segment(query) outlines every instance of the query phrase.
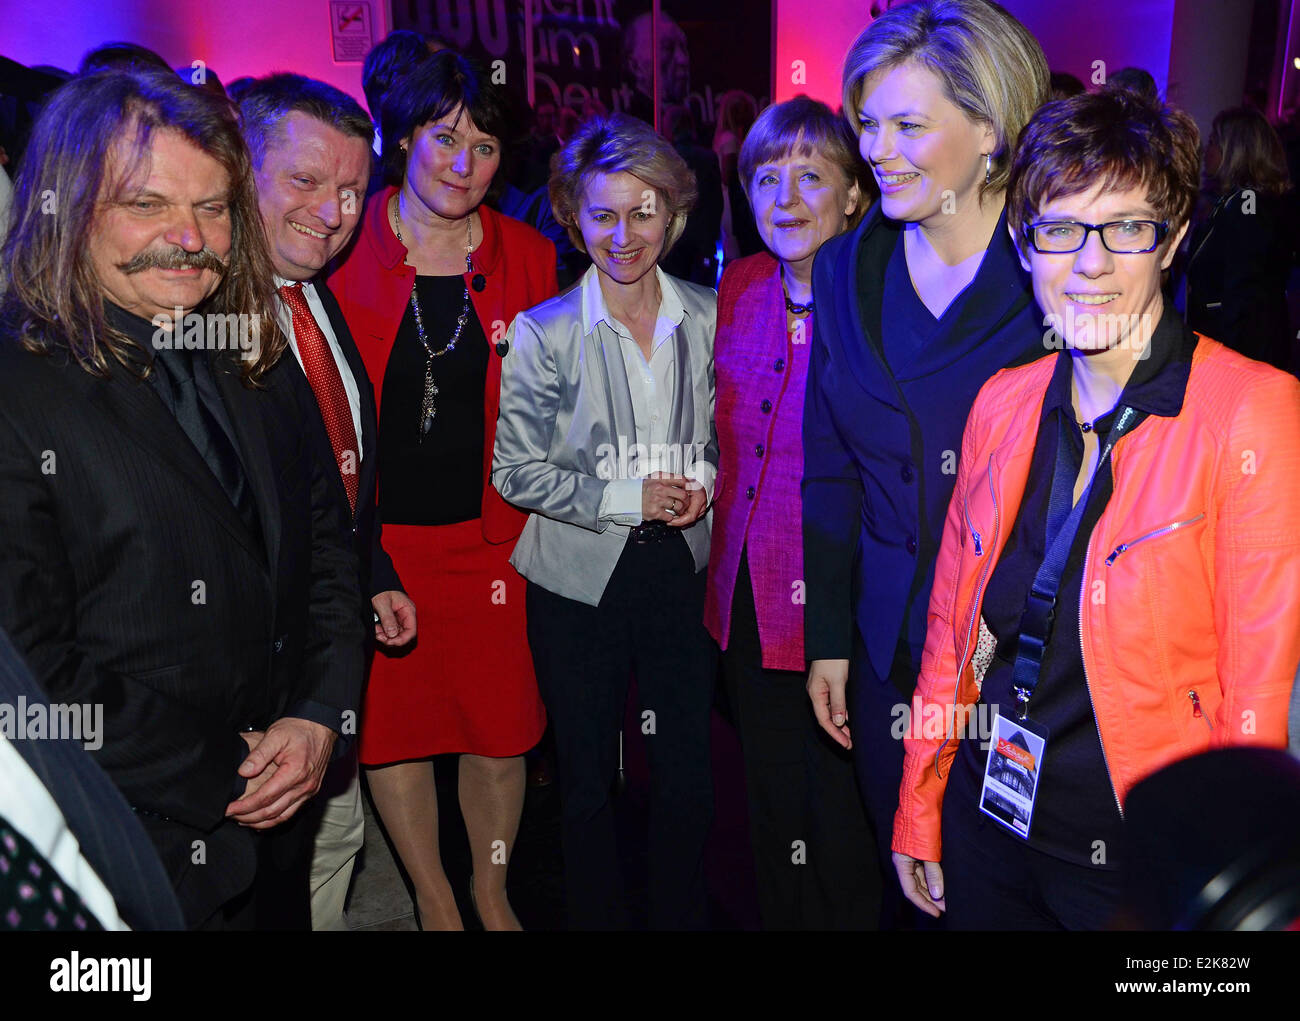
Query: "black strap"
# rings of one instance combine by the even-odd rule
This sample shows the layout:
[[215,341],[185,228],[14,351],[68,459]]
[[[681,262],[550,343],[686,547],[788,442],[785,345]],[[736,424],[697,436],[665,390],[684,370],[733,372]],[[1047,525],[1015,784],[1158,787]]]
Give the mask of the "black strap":
[[1072,503],[1076,471],[1072,462],[1064,417],[1059,420],[1056,456],[1047,521],[1047,552],[1031,585],[1021,619],[1011,686],[1017,696],[1017,716],[1025,717],[1029,700],[1038,682],[1045,650],[1052,631],[1059,585],[1094,484],[1117,440],[1143,417],[1132,408],[1125,407],[1120,410],[1098,459],[1097,468],[1077,503]]

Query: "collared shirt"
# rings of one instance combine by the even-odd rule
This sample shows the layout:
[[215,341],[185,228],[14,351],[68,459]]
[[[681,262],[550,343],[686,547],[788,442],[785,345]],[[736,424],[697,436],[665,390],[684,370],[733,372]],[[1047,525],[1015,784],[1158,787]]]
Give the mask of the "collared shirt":
[[[655,271],[661,292],[661,301],[652,335],[651,356],[648,361],[628,328],[614,317],[609,310],[599,283],[598,270],[592,265],[581,281],[583,334],[590,334],[602,321],[617,334],[624,361],[635,422],[635,442],[652,454],[667,444],[672,397],[676,379],[675,347],[667,342],[682,324],[686,313],[680,297],[667,274],[657,267]],[[643,479],[655,471],[672,469],[669,465],[660,466],[652,456],[634,463],[635,477],[611,480],[606,484],[598,516],[620,524],[637,525],[643,520],[642,505]],[[716,470],[705,462],[697,462],[682,472],[686,477],[699,480],[704,486],[707,501],[711,503]]]
[[[359,389],[321,301],[310,281],[304,281],[302,285],[302,290],[312,315],[325,338],[340,374],[347,397],[357,439],[357,457],[359,462],[362,457],[363,439],[362,434]],[[277,291],[279,324],[288,338],[290,348],[301,367],[302,360],[292,326],[292,315],[278,294],[279,288],[296,282],[275,275],[274,280]]]

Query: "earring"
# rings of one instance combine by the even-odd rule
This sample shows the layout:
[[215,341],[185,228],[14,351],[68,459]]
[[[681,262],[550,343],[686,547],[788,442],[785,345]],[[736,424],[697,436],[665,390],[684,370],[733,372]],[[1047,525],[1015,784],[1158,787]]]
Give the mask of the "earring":
[[986,184],[990,183],[991,177],[991,152],[986,154],[986,175],[985,182]]

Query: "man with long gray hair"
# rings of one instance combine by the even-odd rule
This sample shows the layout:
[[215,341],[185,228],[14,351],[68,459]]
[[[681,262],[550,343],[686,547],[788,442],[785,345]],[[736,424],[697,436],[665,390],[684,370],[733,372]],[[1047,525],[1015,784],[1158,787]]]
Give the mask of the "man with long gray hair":
[[0,314],[0,618],[52,702],[103,704],[103,745],[94,755],[131,804],[160,853],[189,926],[200,928],[306,928],[308,840],[297,813],[318,788],[339,732],[355,714],[361,681],[363,636],[356,564],[331,467],[319,457],[319,415],[299,372],[280,357],[287,341],[276,323],[270,258],[259,219],[249,158],[229,103],[168,73],[108,71],[75,79],[54,92],[37,121],[18,176],[12,225],[2,258],[11,276]]

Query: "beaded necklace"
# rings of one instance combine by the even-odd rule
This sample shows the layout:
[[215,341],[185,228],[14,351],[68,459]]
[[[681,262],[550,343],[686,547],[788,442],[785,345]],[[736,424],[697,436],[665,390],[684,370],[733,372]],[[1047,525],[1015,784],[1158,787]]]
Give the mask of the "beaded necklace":
[[[464,288],[463,305],[451,338],[440,350],[435,351],[429,343],[422,320],[422,313],[417,295],[417,288],[413,282],[410,301],[416,324],[418,338],[426,354],[426,364],[420,416],[419,443],[431,429],[436,412],[436,397],[439,393],[433,374],[433,360],[454,351],[470,315],[470,296],[468,284]],[[472,213],[467,219],[466,273],[472,273]],[[400,230],[400,213],[395,209],[393,219],[394,232],[399,243],[404,243]]]

